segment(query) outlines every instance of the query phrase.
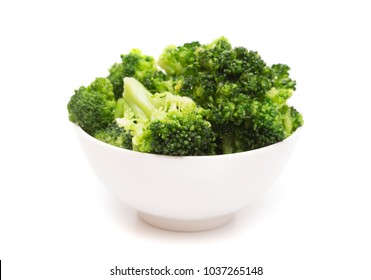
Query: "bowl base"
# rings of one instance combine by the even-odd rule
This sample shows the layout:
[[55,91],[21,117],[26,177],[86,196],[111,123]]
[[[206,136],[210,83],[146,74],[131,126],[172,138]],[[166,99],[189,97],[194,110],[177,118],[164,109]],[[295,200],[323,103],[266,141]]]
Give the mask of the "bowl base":
[[184,220],[170,219],[152,215],[142,212],[138,212],[138,216],[146,223],[150,225],[158,228],[172,231],[189,232],[193,232],[210,230],[221,226],[229,222],[233,218],[233,214],[230,214],[212,218],[196,220]]

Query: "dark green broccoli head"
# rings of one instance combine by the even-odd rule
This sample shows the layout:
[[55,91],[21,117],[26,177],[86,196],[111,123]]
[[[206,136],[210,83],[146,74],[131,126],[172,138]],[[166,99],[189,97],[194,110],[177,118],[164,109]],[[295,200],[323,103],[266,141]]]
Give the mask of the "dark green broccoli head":
[[260,148],[282,141],[293,133],[297,128],[303,124],[302,115],[292,107],[278,104],[268,98],[260,101],[255,100],[251,101],[248,109],[247,109],[249,117],[242,124],[236,125],[229,125],[219,126],[220,145],[219,150],[225,153],[231,153],[245,151]]
[[285,130],[285,138],[289,136],[294,132],[295,132],[297,128],[301,127],[304,123],[302,115],[293,107],[291,106],[285,105],[280,109],[280,113]]
[[201,43],[197,42],[190,42],[192,43],[187,43],[182,46],[177,47],[173,45],[167,47],[164,51],[159,58],[158,63],[161,68],[169,75],[181,75],[187,71],[189,72],[193,69],[189,68],[192,67],[196,60],[195,53]]
[[268,99],[261,101],[253,101],[252,103],[250,115],[252,120],[244,122],[246,127],[247,125],[247,130],[251,136],[250,137],[246,137],[248,141],[247,142],[246,148],[254,149],[270,145],[277,142],[282,141],[286,137],[285,132],[282,116],[280,112],[280,106]]
[[195,56],[194,60],[195,62],[192,68],[194,68],[199,72],[204,72],[213,73],[222,72],[224,67],[230,64],[236,57],[231,57],[232,53],[232,47],[228,40],[224,36],[215,40],[209,44],[204,45],[200,45],[195,52]]
[[118,98],[122,97],[123,87],[123,83],[124,67],[122,63],[115,63],[109,70],[109,74],[107,78],[110,80],[113,86],[114,96],[115,94],[115,99],[120,99]]
[[216,138],[214,132],[212,131],[210,123],[203,119],[201,115],[197,114],[189,114],[186,116],[182,113],[168,113],[165,118],[153,120],[148,126],[145,140],[151,143],[149,152],[159,154],[184,156],[189,155],[193,155],[197,156],[202,155],[210,155],[215,154],[215,150],[216,146],[215,142]]
[[94,135],[95,138],[102,141],[117,147],[128,149],[132,150],[132,136],[123,128],[118,126],[117,123],[113,123],[101,130],[97,131]]
[[113,122],[116,103],[114,96],[112,85],[108,79],[104,78],[98,78],[87,87],[81,86],[71,98],[67,106],[70,121],[71,121],[77,124],[89,134],[94,135],[96,131],[103,129]]
[[169,155],[206,155],[215,154],[215,150],[216,146],[215,142],[216,138],[210,123],[204,117],[205,111],[198,107],[194,101],[186,97],[177,96],[168,92],[152,94],[141,84],[136,80],[132,78],[125,78],[124,95],[124,100],[127,106],[131,110],[126,110],[124,117],[117,120],[120,126],[124,127],[126,131],[129,131],[133,137],[133,150],[150,153]]
[[[241,151],[255,149],[275,143],[287,137],[303,123],[300,113],[288,106],[286,102],[295,90],[295,81],[289,77],[289,66],[282,64],[275,64],[270,67],[263,61],[258,53],[242,47],[233,48],[226,38],[222,37],[209,44],[204,45],[196,44],[193,49],[189,49],[185,56],[188,59],[182,59],[183,47],[173,47],[164,51],[162,62],[161,66],[171,78],[171,87],[166,88],[173,93],[191,98],[208,112],[207,116],[217,137],[219,145],[219,150],[230,151]],[[181,71],[173,71],[173,69],[181,69]],[[168,62],[171,67],[166,67]]]
[[290,89],[295,90],[296,82],[289,77],[289,70],[290,70],[289,66],[288,66],[284,64],[273,64],[271,68],[272,72],[272,76],[273,86],[274,87],[278,89],[284,88],[285,89]]
[[115,63],[109,70],[109,74],[108,78],[113,85],[116,100],[122,97],[123,91],[123,77],[133,77],[143,83],[146,87],[153,88],[152,80],[151,77],[158,71],[156,63],[152,56],[143,55],[141,51],[137,49],[133,49],[130,53],[125,55],[121,55],[121,63]]
[[[171,155],[203,155],[239,152],[263,147],[281,141],[292,134],[297,128],[303,125],[303,118],[296,109],[288,105],[287,101],[295,90],[296,82],[290,78],[288,65],[282,64],[267,65],[257,52],[241,47],[233,47],[224,36],[208,44],[193,42],[178,46],[168,46],[160,56],[158,64],[163,70],[159,70],[153,57],[142,54],[138,49],[134,49],[128,54],[121,56],[121,62],[113,65],[109,70],[109,76],[105,79],[99,78],[88,87],[82,87],[75,92],[68,105],[70,120],[80,125],[83,129],[101,140],[116,146],[127,147],[132,144],[133,150],[152,153]],[[120,129],[113,123],[116,118]]]

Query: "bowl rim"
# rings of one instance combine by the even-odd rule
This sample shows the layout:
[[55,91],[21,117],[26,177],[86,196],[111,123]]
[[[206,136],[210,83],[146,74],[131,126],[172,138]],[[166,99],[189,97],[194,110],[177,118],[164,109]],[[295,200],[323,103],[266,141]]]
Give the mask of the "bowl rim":
[[180,159],[178,158],[187,159],[211,159],[211,158],[215,159],[219,158],[236,157],[240,157],[249,154],[257,153],[266,150],[274,149],[278,146],[282,145],[287,142],[292,140],[293,138],[297,138],[301,133],[303,126],[298,127],[291,135],[283,140],[267,146],[247,151],[240,152],[228,154],[209,155],[191,156],[183,156],[167,155],[148,153],[136,151],[131,150],[115,146],[104,142],[96,138],[89,134],[84,130],[77,124],[73,123],[76,132],[83,136],[84,138],[88,139],[101,146],[122,153],[126,153],[131,154],[136,156],[147,157],[167,158]]

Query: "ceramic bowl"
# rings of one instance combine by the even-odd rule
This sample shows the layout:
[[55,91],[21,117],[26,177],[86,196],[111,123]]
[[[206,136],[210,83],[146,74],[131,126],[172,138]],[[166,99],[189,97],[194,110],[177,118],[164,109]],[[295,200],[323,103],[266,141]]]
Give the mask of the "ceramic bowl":
[[294,147],[300,133],[301,127],[292,135],[283,141],[266,147],[250,151],[226,155],[204,156],[168,156],[142,153],[115,147],[93,138],[75,124],[77,135],[87,159],[98,178],[109,191],[123,202],[137,210],[140,218],[149,224],[164,229],[180,231],[199,231],[211,229],[225,224],[232,218],[234,213],[247,206],[268,190],[275,182],[283,170],[292,153]]

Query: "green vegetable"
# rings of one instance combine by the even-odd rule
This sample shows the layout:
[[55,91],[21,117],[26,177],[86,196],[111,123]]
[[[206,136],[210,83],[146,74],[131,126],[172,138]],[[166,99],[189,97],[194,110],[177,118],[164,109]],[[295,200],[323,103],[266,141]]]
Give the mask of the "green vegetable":
[[169,155],[207,155],[214,154],[216,146],[214,133],[209,122],[204,119],[204,110],[198,107],[192,99],[171,94],[170,92],[152,94],[139,82],[133,78],[126,77],[124,80],[124,100],[126,104],[125,112],[123,118],[117,119],[117,123],[132,134],[133,150],[150,153]]
[[109,125],[114,122],[115,116],[115,110],[117,102],[115,100],[112,85],[108,79],[104,78],[97,78],[87,87],[82,86],[77,90],[75,90],[75,94],[71,98],[67,106],[69,114],[69,120],[77,124],[89,134],[93,135],[98,131],[104,129]]
[[128,149],[132,150],[132,137],[129,132],[127,132],[124,128],[120,127],[119,127],[117,123],[112,123],[104,129],[97,131],[94,135],[95,138],[102,141],[117,147]]
[[123,77],[134,77],[142,83],[148,88],[153,88],[153,83],[151,77],[158,71],[156,63],[153,57],[149,56],[143,55],[141,51],[137,49],[133,49],[129,54],[125,55],[121,55],[121,63],[115,63],[109,70],[109,75],[107,78],[111,81],[116,99],[122,98],[123,90]]
[[192,42],[179,46],[172,45],[165,48],[157,63],[153,57],[145,55],[138,49],[133,49],[130,53],[121,55],[121,62],[110,67],[108,78],[97,78],[89,87],[80,87],[71,98],[68,104],[69,119],[80,126],[87,132],[98,139],[116,146],[143,152],[170,155],[206,155],[235,153],[264,147],[281,141],[288,137],[299,127],[303,125],[302,115],[287,102],[295,90],[296,82],[290,78],[288,65],[282,64],[267,65],[257,52],[241,47],[233,47],[225,37],[221,37],[208,44]]
[[159,64],[170,78],[162,81],[155,80],[158,89],[165,88],[175,94],[192,98],[198,105],[209,111],[208,118],[218,139],[218,153],[230,153],[244,151],[263,147],[281,141],[292,134],[303,122],[301,115],[292,107],[288,106],[286,102],[295,89],[296,82],[289,77],[290,68],[286,65],[280,64],[269,66],[263,61],[258,53],[242,47],[233,48],[227,39],[223,37],[203,46],[197,42],[184,44],[183,46],[166,48],[159,58]]

